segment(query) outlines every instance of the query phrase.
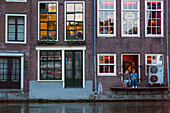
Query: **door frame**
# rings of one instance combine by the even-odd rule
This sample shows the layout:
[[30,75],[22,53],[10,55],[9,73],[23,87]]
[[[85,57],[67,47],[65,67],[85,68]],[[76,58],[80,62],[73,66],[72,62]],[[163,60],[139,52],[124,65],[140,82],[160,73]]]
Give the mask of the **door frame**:
[[21,82],[20,80],[21,84],[20,83],[21,86],[20,87],[21,89],[19,90],[23,90],[24,86],[24,53],[13,53],[15,52],[11,53],[13,52],[9,53],[7,53],[3,52],[5,53],[0,53],[0,56],[6,57],[4,56],[9,57],[20,57],[21,59]]
[[[121,73],[123,73],[123,55],[137,55],[138,57],[138,73],[139,75],[138,74],[139,80],[138,80],[140,84],[141,75],[140,74],[140,54],[126,53],[123,54],[121,54]],[[121,78],[121,82],[123,80],[122,76]]]

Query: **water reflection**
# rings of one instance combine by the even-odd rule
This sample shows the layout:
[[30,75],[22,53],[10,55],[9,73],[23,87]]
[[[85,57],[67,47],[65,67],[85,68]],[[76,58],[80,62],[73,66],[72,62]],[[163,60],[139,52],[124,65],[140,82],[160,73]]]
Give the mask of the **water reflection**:
[[47,104],[43,103],[40,104],[36,103],[29,103],[31,104],[25,103],[15,104],[13,103],[9,104],[5,103],[1,103],[0,106],[0,113],[170,113],[170,102],[107,102],[103,103],[51,103]]

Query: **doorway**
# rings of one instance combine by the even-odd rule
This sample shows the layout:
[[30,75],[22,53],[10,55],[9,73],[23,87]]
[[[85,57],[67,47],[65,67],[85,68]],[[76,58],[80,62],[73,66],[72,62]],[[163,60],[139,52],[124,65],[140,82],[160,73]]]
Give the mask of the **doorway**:
[[71,51],[67,50],[69,51],[65,51],[65,87],[75,88],[79,88],[81,87],[82,89],[83,85],[83,51]]
[[17,58],[11,57],[1,57],[0,60],[0,89],[20,89],[21,87],[21,58],[15,57]]
[[122,61],[121,59],[122,63],[122,71],[124,74],[126,70],[129,70],[130,73],[132,73],[132,69],[136,69],[135,70],[137,74],[137,80],[139,84],[140,80],[140,55],[138,54],[122,54]]

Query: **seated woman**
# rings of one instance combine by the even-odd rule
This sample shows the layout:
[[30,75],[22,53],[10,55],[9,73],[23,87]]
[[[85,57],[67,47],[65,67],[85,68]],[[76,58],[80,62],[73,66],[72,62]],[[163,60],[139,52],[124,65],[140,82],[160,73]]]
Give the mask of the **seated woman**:
[[137,73],[135,73],[135,69],[132,69],[132,74],[131,72],[130,76],[132,83],[132,88],[134,88],[134,85],[136,89],[137,87]]
[[130,86],[131,80],[130,81],[129,71],[127,69],[123,75],[124,75],[124,81],[122,87],[127,87],[128,82]]

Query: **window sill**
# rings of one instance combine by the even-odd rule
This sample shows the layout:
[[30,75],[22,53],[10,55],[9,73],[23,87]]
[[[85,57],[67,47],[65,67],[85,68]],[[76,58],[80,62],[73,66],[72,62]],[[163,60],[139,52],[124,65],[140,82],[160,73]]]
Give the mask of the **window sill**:
[[97,37],[109,37],[107,38],[111,37],[109,38],[116,37],[116,35],[115,35],[97,35]]
[[144,37],[149,38],[161,38],[165,36],[161,35],[147,35]]
[[38,40],[38,43],[41,44],[48,44],[46,43],[51,44],[58,42],[57,41],[57,40]]
[[18,42],[17,42],[8,41],[4,43],[8,44],[26,44],[26,42]]
[[62,82],[64,80],[36,80],[39,82]]
[[106,77],[109,76],[107,77],[114,76],[118,76],[115,74],[110,74],[104,73],[106,74],[98,74],[99,78],[101,76]]

